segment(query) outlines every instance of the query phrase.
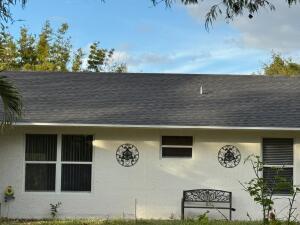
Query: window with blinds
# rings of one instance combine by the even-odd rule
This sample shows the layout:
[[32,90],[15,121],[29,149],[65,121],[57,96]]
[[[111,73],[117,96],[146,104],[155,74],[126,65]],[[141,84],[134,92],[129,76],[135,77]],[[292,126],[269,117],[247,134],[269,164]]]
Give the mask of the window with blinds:
[[57,135],[35,134],[26,134],[25,161],[25,191],[55,191],[56,166],[57,154]]
[[162,158],[167,158],[171,157],[176,158],[191,158],[192,156],[193,137],[191,136],[162,136],[161,149],[162,154]]
[[[276,177],[280,177],[284,178],[284,181],[290,183],[292,186],[293,182],[293,139],[283,138],[264,138],[263,141],[263,164],[264,162],[263,176],[270,188],[274,189],[275,181],[276,181]],[[292,191],[283,184],[283,188],[275,188],[274,194],[288,194]]]
[[93,135],[62,135],[62,140],[61,157],[62,165],[61,172],[62,170],[61,179],[61,191],[91,191],[91,178],[92,170],[93,140]]

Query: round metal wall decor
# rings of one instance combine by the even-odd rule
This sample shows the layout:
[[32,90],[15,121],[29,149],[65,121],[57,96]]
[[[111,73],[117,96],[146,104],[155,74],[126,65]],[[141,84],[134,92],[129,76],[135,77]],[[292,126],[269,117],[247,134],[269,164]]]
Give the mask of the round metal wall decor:
[[241,158],[241,154],[238,148],[232,145],[225,145],[227,146],[223,146],[219,151],[218,156],[219,163],[223,166],[227,168],[233,168],[237,166],[240,162]]
[[121,144],[123,145],[119,146],[116,152],[116,158],[119,164],[125,167],[130,167],[136,164],[139,158],[139,154],[138,150],[134,145],[130,144]]

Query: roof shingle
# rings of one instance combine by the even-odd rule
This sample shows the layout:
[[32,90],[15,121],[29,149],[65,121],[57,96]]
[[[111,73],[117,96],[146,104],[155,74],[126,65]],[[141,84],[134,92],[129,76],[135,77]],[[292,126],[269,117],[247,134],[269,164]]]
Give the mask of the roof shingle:
[[[22,94],[25,108],[23,119],[19,122],[42,123],[102,124],[121,125],[143,125],[210,126],[250,127],[283,127],[300,128],[300,78],[274,77],[246,75],[198,75],[176,74],[117,74],[103,73],[99,74],[89,73],[15,72],[6,72],[1,74],[14,82]],[[204,94],[200,96],[200,86],[203,87]]]

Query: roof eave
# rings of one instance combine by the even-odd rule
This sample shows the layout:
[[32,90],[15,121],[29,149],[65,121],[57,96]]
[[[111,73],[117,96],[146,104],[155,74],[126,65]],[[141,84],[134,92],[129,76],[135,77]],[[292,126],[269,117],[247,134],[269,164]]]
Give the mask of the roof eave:
[[88,127],[111,128],[138,128],[161,129],[192,129],[215,130],[254,130],[260,131],[258,130],[265,131],[300,131],[300,127],[254,127],[232,126],[196,126],[174,125],[143,125],[121,124],[96,124],[74,123],[56,123],[24,122],[18,122],[13,125],[18,127],[25,126],[33,126],[56,127]]

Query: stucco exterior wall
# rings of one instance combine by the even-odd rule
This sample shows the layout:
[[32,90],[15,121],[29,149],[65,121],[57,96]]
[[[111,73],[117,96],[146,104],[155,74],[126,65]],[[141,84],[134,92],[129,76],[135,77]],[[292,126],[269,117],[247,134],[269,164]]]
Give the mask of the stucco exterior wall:
[[[261,212],[238,182],[248,181],[253,175],[249,164],[244,165],[243,160],[250,154],[261,155],[263,137],[285,137],[294,138],[294,185],[300,185],[300,132],[229,131],[185,129],[143,129],[101,128],[70,128],[48,127],[19,127],[0,135],[0,171],[1,215],[16,218],[45,218],[50,216],[49,203],[63,202],[59,213],[59,217],[91,217],[114,218],[134,218],[135,210],[137,218],[169,218],[172,214],[179,219],[180,215],[180,203],[183,190],[202,188],[222,189],[233,193],[233,207],[237,209],[233,214],[233,219],[247,219],[247,213],[254,219],[260,218]],[[86,134],[94,134],[94,152],[92,170],[92,189],[91,193],[66,192],[60,192],[60,181],[57,177],[56,192],[24,192],[25,170],[25,133]],[[190,135],[194,136],[193,158],[161,158],[160,141],[162,135]],[[135,166],[128,168],[120,166],[116,160],[115,155],[118,146],[125,143],[132,143],[138,148],[140,155],[139,160]],[[239,148],[242,155],[241,163],[233,169],[227,169],[221,166],[217,159],[217,154],[220,148],[229,143]],[[3,191],[7,185],[13,185],[16,199],[8,204],[3,202]],[[276,203],[278,211],[287,205],[287,199]],[[202,214],[206,210],[187,210],[187,215],[194,213]],[[219,214],[214,212],[211,216],[222,218]],[[59,164],[56,170],[60,170]]]

